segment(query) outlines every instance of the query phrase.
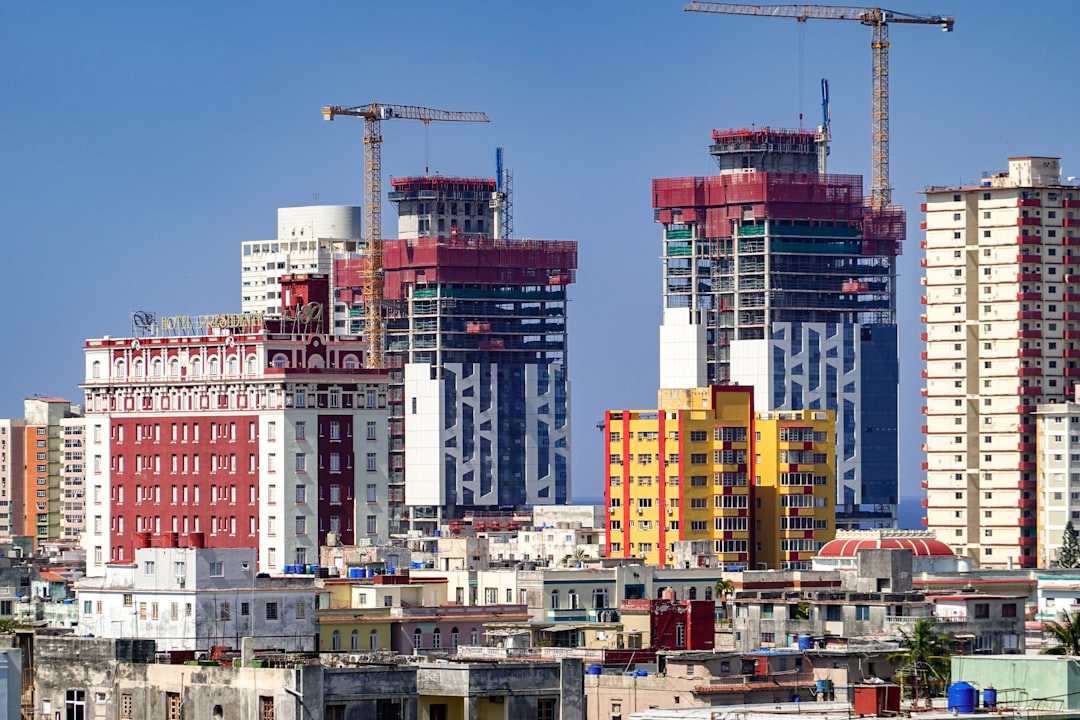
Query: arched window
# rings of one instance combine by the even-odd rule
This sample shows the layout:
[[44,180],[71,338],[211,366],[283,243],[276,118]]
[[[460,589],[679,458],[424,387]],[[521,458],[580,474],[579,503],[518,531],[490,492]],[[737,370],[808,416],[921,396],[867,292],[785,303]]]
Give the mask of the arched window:
[[253,355],[248,355],[247,361],[246,374],[253,374],[256,372],[257,364],[257,358]]
[[432,646],[435,648],[441,648],[441,630],[437,627],[433,630],[432,637]]
[[422,632],[420,628],[415,628],[413,636],[413,645],[414,649],[420,649],[422,645]]
[[373,629],[370,631],[369,642],[369,650],[376,650],[378,647],[378,635],[377,630]]
[[340,631],[334,629],[332,636],[332,650],[337,651],[341,650],[341,636]]
[[359,632],[356,628],[351,633],[351,649],[355,651],[360,649]]
[[91,376],[93,378],[100,378],[101,372],[101,362],[96,360],[92,363]]
[[551,609],[559,609],[559,590],[551,590]]
[[228,360],[227,366],[228,370],[227,371],[229,375],[234,376],[238,373],[238,360],[235,356],[231,356]]
[[349,354],[344,358],[343,363],[343,367],[347,369],[354,369],[358,366],[358,362],[355,355]]
[[180,368],[179,359],[174,358],[169,361],[169,377],[178,377],[180,373]]
[[470,644],[474,646],[479,645],[479,633],[477,628],[473,627],[470,631]]
[[133,376],[136,378],[142,378],[144,375],[144,365],[142,359],[135,359],[132,364],[133,372]]
[[578,609],[578,596],[575,590],[572,589],[568,591],[568,607],[571,609]]
[[211,376],[215,376],[219,375],[220,371],[220,362],[219,358],[215,357],[211,357],[208,365],[209,369],[209,373]]
[[697,591],[696,587],[690,587],[688,590],[688,600],[696,600],[697,595]]
[[152,377],[157,378],[162,377],[163,371],[163,366],[162,362],[160,358],[157,358],[152,361]]
[[456,649],[459,644],[459,632],[458,627],[454,626],[451,630],[451,647]]
[[115,363],[115,374],[117,378],[122,378],[126,377],[126,363],[122,360],[117,360]]
[[196,377],[201,376],[202,370],[202,365],[201,358],[196,357],[192,359],[191,364],[191,371],[192,375]]
[[704,590],[704,600],[713,600],[713,588],[710,586],[706,586]]
[[272,362],[273,367],[278,368],[285,368],[287,363],[287,358],[284,354],[278,353],[280,354],[275,355]]

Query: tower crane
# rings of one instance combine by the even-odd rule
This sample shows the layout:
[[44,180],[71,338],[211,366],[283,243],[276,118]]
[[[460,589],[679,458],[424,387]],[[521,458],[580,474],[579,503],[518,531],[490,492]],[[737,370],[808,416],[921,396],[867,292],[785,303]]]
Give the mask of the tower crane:
[[872,29],[872,163],[871,206],[879,209],[891,205],[892,190],[889,179],[889,27],[890,23],[940,25],[943,31],[952,32],[955,18],[937,15],[925,16],[909,14],[880,8],[864,7],[817,5],[756,5],[729,3],[705,2],[694,0],[685,7],[683,11],[735,15],[789,18],[802,22],[812,19],[856,21]]
[[324,106],[322,112],[325,121],[332,121],[337,116],[357,117],[364,119],[364,199],[363,240],[364,254],[362,285],[365,308],[365,325],[364,338],[367,344],[368,367],[385,367],[383,303],[383,260],[381,168],[381,121],[395,119],[417,120],[425,124],[437,121],[476,122],[491,122],[483,112],[461,112],[392,104],[371,103],[354,107]]

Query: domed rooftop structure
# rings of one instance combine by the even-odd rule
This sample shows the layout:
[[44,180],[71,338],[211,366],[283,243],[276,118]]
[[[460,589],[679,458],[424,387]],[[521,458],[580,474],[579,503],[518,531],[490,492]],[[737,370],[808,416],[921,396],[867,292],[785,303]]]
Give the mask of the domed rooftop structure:
[[855,570],[858,566],[858,551],[874,549],[907,549],[912,551],[912,571],[916,573],[954,572],[966,570],[966,559],[957,556],[947,544],[936,539],[933,531],[916,530],[876,529],[869,530],[838,531],[835,538],[822,546],[813,560],[812,566],[814,570]]
[[838,531],[835,539],[826,543],[818,552],[818,557],[832,557],[855,558],[859,549],[910,549],[915,557],[936,556],[955,556],[951,547],[936,539],[934,532],[913,530],[871,530],[869,531]]

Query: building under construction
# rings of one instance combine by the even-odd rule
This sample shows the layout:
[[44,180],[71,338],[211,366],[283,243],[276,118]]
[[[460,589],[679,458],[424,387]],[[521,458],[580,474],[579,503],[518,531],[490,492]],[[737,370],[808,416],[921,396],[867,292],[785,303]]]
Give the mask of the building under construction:
[[826,150],[821,132],[760,128],[714,131],[710,151],[721,169],[718,175],[653,180],[654,218],[663,226],[664,312],[661,333],[661,387],[671,388],[733,383],[755,387],[755,406],[779,410],[829,409],[837,412],[838,525],[893,525],[898,494],[898,369],[894,265],[905,235],[905,215],[899,208],[871,209],[862,193],[862,176],[819,173]]
[[[389,198],[398,206],[399,239],[384,241],[384,306],[387,363],[391,379],[390,487],[403,483],[402,527],[429,532],[469,511],[568,502],[570,485],[568,352],[566,328],[567,288],[574,280],[577,263],[576,242],[494,238],[500,226],[498,194],[493,179],[439,177],[395,178]],[[362,260],[339,260],[335,266],[338,303],[361,307]]]

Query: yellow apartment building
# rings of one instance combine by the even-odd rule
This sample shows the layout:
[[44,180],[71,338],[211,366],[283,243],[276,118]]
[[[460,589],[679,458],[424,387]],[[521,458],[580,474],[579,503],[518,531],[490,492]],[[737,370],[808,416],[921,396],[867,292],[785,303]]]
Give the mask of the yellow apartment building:
[[807,568],[815,551],[835,534],[835,415],[830,411],[813,410],[754,413],[752,387],[730,385],[687,389],[660,389],[656,410],[615,410],[604,413],[607,477],[605,496],[608,513],[608,557],[638,558],[661,567],[669,566],[674,541],[707,541],[722,568]]

